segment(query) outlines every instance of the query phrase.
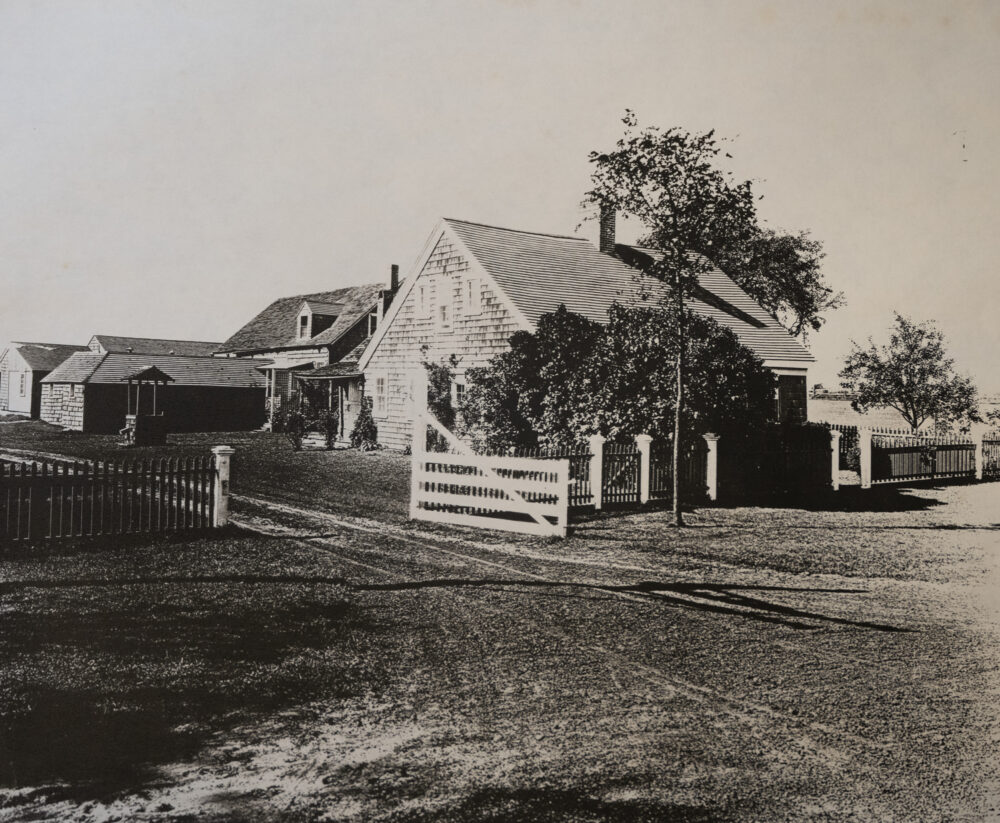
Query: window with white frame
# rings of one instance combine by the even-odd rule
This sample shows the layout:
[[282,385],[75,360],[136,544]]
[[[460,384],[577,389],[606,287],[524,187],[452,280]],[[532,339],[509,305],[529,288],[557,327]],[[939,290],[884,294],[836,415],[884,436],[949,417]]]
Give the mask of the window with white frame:
[[384,375],[376,375],[374,379],[374,387],[373,410],[374,416],[383,417],[387,416],[387,377]]
[[430,313],[429,302],[429,287],[426,283],[422,283],[417,286],[416,305],[416,310],[417,316],[423,318],[428,317]]
[[299,338],[302,339],[309,337],[309,321],[310,317],[308,313],[303,313],[299,318]]
[[19,393],[22,397],[26,395],[26,374],[22,371],[19,376]]
[[479,316],[482,312],[482,284],[478,277],[470,277],[465,280],[464,299],[465,314],[468,316]]

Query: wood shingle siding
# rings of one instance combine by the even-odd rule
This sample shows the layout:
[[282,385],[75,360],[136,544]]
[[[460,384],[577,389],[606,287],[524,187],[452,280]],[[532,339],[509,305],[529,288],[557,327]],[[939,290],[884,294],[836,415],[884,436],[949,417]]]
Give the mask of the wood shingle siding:
[[[411,376],[427,362],[443,362],[453,354],[459,358],[455,376],[461,381],[467,368],[486,366],[493,356],[507,350],[510,335],[522,327],[505,306],[497,293],[482,281],[448,236],[439,239],[398,309],[394,318],[365,368],[365,395],[374,405],[377,380],[385,377],[386,395],[385,414],[376,414],[379,444],[388,448],[401,449],[411,444]],[[450,305],[449,326],[442,325],[441,305]],[[469,306],[469,279],[473,280],[475,305]]]

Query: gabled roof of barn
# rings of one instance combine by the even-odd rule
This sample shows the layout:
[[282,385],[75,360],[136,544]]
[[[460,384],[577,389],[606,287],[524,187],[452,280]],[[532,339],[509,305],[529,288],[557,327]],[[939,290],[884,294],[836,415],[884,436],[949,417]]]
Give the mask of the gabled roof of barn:
[[77,353],[41,381],[45,383],[118,384],[139,372],[154,368],[173,378],[173,384],[179,386],[225,387],[232,388],[264,388],[265,378],[258,369],[266,361],[236,358],[198,357],[171,355],[153,355],[110,353],[105,354]]
[[11,342],[32,371],[50,371],[58,366],[74,353],[87,351],[87,347],[78,345],[22,342]]

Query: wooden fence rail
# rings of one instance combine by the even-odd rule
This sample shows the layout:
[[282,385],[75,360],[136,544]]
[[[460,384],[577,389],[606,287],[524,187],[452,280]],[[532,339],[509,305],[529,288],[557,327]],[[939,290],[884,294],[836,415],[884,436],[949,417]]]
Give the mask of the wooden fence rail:
[[104,462],[29,460],[22,462],[0,461],[0,543],[27,543],[67,538],[202,529],[220,525],[216,487],[223,468],[225,473],[224,495],[228,496],[228,450],[225,456],[151,459]]

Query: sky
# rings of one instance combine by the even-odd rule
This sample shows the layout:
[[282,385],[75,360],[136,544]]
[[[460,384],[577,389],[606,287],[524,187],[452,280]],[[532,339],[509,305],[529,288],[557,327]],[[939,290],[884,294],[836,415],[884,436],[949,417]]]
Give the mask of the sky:
[[[895,311],[939,324],[960,370],[969,373],[985,393],[1000,392],[1000,7],[999,2],[851,2],[500,0],[322,0],[0,0],[0,339],[83,344],[95,333],[223,341],[276,297],[387,279],[390,263],[409,269],[440,216],[535,231],[597,235],[580,202],[589,184],[588,152],[610,148],[623,131],[621,116],[632,108],[642,124],[708,131],[728,139],[733,173],[753,180],[765,225],[784,231],[808,230],[825,248],[825,280],[848,300],[809,341],[817,361],[809,380],[832,386],[852,340],[885,339]],[[618,221],[621,240],[634,240],[641,228]]]

